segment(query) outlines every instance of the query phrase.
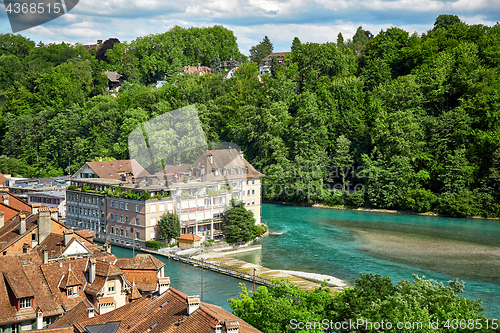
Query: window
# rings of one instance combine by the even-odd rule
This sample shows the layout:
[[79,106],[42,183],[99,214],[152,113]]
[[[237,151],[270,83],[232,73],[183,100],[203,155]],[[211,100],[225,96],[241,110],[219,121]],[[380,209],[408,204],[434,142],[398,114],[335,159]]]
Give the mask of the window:
[[165,209],[165,205],[163,204],[159,204],[159,212],[163,212]]
[[129,203],[125,203],[125,210],[127,210],[128,212],[129,208]]
[[139,206],[140,205],[136,204],[136,212],[139,212]]
[[252,205],[255,205],[255,200],[252,200]]
[[116,220],[116,222],[119,222],[119,218],[118,214],[115,214]]
[[128,239],[129,235],[129,229],[125,229],[125,235]]
[[111,208],[114,208],[114,202],[112,199],[110,203]]
[[156,211],[156,205],[151,205],[150,207],[150,211],[151,213],[155,213]]
[[119,209],[119,205],[118,201],[115,201],[115,208],[118,209]]
[[124,203],[122,202],[120,202],[120,209],[122,209],[123,211],[124,207]]
[[120,235],[123,236],[124,236],[124,228],[120,228]]
[[252,190],[252,195],[256,194],[255,193],[255,190],[253,188]]
[[31,308],[32,306],[32,298],[21,298],[19,301],[20,306],[19,307],[20,309],[24,309]]
[[129,217],[127,214],[125,217],[125,223],[129,223]]
[[138,215],[135,219],[135,224],[138,225],[139,225],[139,219]]
[[155,231],[151,231],[150,237],[151,235],[151,240],[156,240],[156,232]]
[[123,223],[123,215],[120,215],[120,222]]
[[115,282],[114,280],[112,281],[108,281],[108,294],[116,293],[115,292]]
[[252,185],[256,184],[255,183],[255,179],[252,179]]
[[114,234],[114,226],[111,226],[111,234]]
[[250,195],[250,190],[248,190],[247,193],[247,195]]
[[173,209],[173,204],[172,203],[168,203],[168,211],[172,211]]
[[150,221],[152,226],[156,225],[156,217],[152,217]]
[[140,236],[140,232],[138,231],[136,231],[136,238],[138,238],[139,240]]

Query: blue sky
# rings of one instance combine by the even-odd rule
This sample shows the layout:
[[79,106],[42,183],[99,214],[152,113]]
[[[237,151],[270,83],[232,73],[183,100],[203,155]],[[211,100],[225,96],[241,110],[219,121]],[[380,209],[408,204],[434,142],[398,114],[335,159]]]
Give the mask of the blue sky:
[[[209,0],[202,1],[196,0],[80,0],[77,6],[67,14],[43,25],[19,33],[37,42],[41,41],[45,43],[67,41],[65,42],[88,44],[113,37],[123,41],[131,41],[137,37],[166,31],[175,25],[185,27],[222,25],[233,31],[236,37],[241,51],[248,56],[250,47],[256,44],[266,35],[273,41],[275,52],[289,51],[292,40],[297,36],[303,42],[319,42],[335,41],[340,31],[346,39],[352,37],[359,25],[375,34],[392,26],[400,27],[411,33],[416,32],[420,34],[432,28],[435,18],[441,14],[459,15],[460,19],[468,24],[484,24],[490,26],[500,20],[500,0],[460,0],[452,1],[430,0],[376,0],[372,1],[352,0]],[[8,33],[12,32],[2,0],[0,0],[0,33]]]

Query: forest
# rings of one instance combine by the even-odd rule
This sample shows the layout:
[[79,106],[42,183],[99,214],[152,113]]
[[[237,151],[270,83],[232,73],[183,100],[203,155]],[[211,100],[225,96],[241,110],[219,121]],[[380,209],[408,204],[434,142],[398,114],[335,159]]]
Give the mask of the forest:
[[[274,60],[270,74],[259,75],[258,58],[274,48],[268,37],[251,49],[250,61],[239,51],[235,35],[225,27],[189,28],[174,27],[165,33],[140,37],[128,43],[110,39],[88,52],[82,45],[38,44],[20,35],[0,34],[0,172],[28,177],[61,175],[99,157],[119,159],[128,159],[127,136],[141,123],[177,108],[195,104],[208,142],[232,142],[240,146],[251,163],[264,174],[263,199],[271,201],[430,212],[459,217],[500,217],[500,26],[468,25],[453,15],[440,15],[430,31],[419,34],[392,27],[372,35],[359,28],[352,39],[346,40],[339,34],[334,41],[321,44],[294,39],[289,50],[273,50],[277,52],[290,51],[281,65]],[[127,79],[116,94],[108,92],[105,71],[115,69]],[[178,75],[183,65],[212,67],[212,75]],[[220,66],[221,61],[241,62],[232,78],[224,79],[227,69]],[[161,88],[153,89],[150,85],[158,80],[167,81]]]

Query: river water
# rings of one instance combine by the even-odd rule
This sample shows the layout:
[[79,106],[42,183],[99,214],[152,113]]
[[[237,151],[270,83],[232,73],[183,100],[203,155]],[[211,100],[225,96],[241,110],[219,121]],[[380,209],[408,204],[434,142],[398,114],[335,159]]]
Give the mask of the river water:
[[377,273],[391,278],[394,283],[402,279],[413,280],[412,273],[445,283],[457,277],[465,282],[465,297],[483,299],[483,304],[487,309],[486,314],[494,318],[500,318],[500,221],[492,220],[466,219],[366,212],[264,204],[262,216],[269,226],[272,235],[257,241],[263,246],[261,251],[240,254],[234,257],[273,269],[281,269],[320,273],[337,277],[351,284],[359,277],[359,273]]
[[[412,279],[412,273],[446,283],[456,277],[465,282],[465,297],[483,299],[483,304],[487,309],[486,314],[493,318],[500,318],[500,221],[404,215],[263,204],[262,215],[273,234],[256,242],[262,245],[262,250],[236,255],[234,257],[273,269],[295,270],[335,276],[352,285],[361,273],[377,273],[391,278],[394,283],[402,279]],[[240,291],[239,280],[208,271],[203,271],[204,301],[218,305],[230,311],[227,298],[238,298]],[[190,295],[200,295],[201,270],[197,268],[158,256],[160,260],[166,262],[166,272],[171,278],[171,286]],[[120,257],[132,257],[132,250],[113,247],[113,253]],[[253,287],[251,283],[245,283],[250,291]]]

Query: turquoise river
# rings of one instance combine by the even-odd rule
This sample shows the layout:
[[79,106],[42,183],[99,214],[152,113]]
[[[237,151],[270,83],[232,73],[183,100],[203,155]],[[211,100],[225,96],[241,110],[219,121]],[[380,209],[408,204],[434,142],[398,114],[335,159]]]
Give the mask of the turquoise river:
[[[269,225],[271,236],[260,239],[257,243],[262,245],[262,250],[240,254],[233,257],[274,269],[295,270],[336,276],[352,285],[361,273],[376,273],[389,276],[395,284],[401,279],[413,279],[412,273],[446,283],[456,277],[465,282],[465,297],[480,298],[487,309],[486,314],[493,318],[500,318],[500,220],[465,219],[365,212],[282,205],[263,204],[262,217]],[[238,280],[204,270],[204,300],[229,309],[226,299],[238,297],[240,290]],[[172,286],[188,294],[200,294],[201,272],[199,268],[160,258],[167,263],[166,270],[171,277]],[[117,256],[131,256],[132,251],[115,247],[113,251]],[[253,288],[251,284],[247,283],[249,290]]]

